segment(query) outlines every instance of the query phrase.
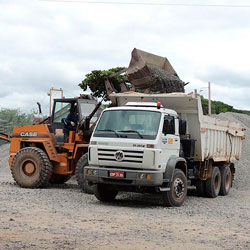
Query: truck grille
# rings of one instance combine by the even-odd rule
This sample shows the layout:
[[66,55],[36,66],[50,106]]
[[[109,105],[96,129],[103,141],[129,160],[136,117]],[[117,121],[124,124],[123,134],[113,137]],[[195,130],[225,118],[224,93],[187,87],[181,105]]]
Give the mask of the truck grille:
[[[118,151],[122,151],[124,153],[124,157],[122,161],[119,162],[139,163],[141,164],[143,160],[143,151],[129,150],[120,150]],[[118,150],[116,149],[98,149],[98,160],[103,161],[113,161],[117,162],[116,157],[115,159],[115,154]]]

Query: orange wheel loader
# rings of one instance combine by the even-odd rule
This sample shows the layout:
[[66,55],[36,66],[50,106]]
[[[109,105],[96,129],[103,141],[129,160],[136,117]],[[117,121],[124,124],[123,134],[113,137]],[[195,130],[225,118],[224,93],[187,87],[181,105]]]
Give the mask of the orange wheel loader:
[[[61,184],[69,180],[72,175],[76,174],[77,181],[81,188],[87,193],[91,193],[93,189],[84,181],[83,170],[88,161],[88,144],[91,133],[91,128],[90,121],[97,119],[96,112],[99,108],[101,104],[90,96],[86,95],[77,98],[72,98],[54,99],[53,111],[51,116],[39,124],[24,126],[17,126],[13,129],[13,133],[11,138],[7,135],[2,134],[1,139],[11,142],[10,147],[9,165],[11,170],[12,176],[19,186],[26,188],[40,188],[45,187],[50,183]],[[65,120],[73,107],[76,109],[78,114],[78,122],[75,131],[68,129],[65,124]]]

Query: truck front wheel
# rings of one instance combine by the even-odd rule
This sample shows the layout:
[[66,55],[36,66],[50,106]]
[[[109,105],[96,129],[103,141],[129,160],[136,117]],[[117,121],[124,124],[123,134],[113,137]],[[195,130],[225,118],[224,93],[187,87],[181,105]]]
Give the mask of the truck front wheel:
[[220,191],[221,183],[221,175],[220,171],[218,167],[213,167],[212,171],[212,175],[211,178],[206,181],[206,193],[208,197],[213,198],[217,197]]
[[174,172],[173,179],[172,177],[172,182],[170,186],[170,191],[164,191],[163,194],[163,201],[164,205],[170,207],[175,207],[173,206],[179,207],[184,203],[187,193],[187,179],[184,173],[179,169],[175,169]]
[[95,197],[99,200],[103,202],[109,202],[114,200],[118,193],[118,191],[116,190],[112,190],[108,185],[102,184],[96,184],[94,187],[94,191]]
[[232,176],[231,172],[230,167],[227,166],[227,167],[222,168],[221,173],[221,185],[219,194],[223,196],[226,196],[228,194],[232,184]]

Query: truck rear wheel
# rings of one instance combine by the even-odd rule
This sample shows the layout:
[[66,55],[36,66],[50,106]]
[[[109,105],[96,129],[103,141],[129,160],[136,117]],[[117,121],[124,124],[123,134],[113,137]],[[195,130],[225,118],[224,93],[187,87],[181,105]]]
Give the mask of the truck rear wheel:
[[76,164],[76,169],[75,173],[77,182],[80,187],[84,192],[88,194],[94,194],[93,187],[89,185],[88,184],[87,180],[85,180],[84,173],[84,168],[88,163],[88,153],[86,153],[79,159],[77,165]]
[[175,169],[172,181],[170,188],[170,191],[164,191],[163,194],[163,202],[165,206],[172,207],[177,206],[177,207],[181,206],[184,202],[187,194],[187,179],[184,173],[179,169]]
[[227,166],[221,169],[221,185],[219,194],[223,196],[226,196],[228,194],[232,184],[232,176],[230,167]]
[[109,202],[114,200],[118,193],[118,191],[117,190],[113,190],[109,188],[110,187],[104,184],[96,184],[94,187],[94,191],[95,197],[99,200],[103,202]]
[[206,181],[206,189],[207,197],[213,198],[217,197],[220,191],[221,183],[221,175],[220,171],[218,167],[213,167],[212,171],[212,175],[211,178]]
[[11,167],[11,172],[14,179],[19,186],[26,188],[41,188],[47,186],[52,175],[53,167],[48,157],[44,151],[38,148],[32,147],[28,147],[20,150],[15,156],[12,162]]
[[68,181],[71,177],[71,175],[65,175],[55,174],[53,173],[50,180],[49,179],[49,183],[54,184],[62,184]]

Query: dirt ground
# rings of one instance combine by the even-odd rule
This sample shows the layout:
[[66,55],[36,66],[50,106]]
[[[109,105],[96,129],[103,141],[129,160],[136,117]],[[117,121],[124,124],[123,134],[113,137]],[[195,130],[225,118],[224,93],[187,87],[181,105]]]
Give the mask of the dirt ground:
[[74,180],[70,180],[67,184],[50,187],[46,189],[24,189],[15,185],[10,173],[7,162],[8,150],[8,145],[3,145],[0,150],[0,249],[106,249],[219,249],[250,249],[250,189],[245,190],[233,188],[228,196],[212,199],[196,197],[194,190],[190,190],[184,206],[177,208],[164,208],[159,201],[159,197],[154,195],[124,194],[119,195],[115,202],[104,204],[96,200],[94,196],[82,193]]

